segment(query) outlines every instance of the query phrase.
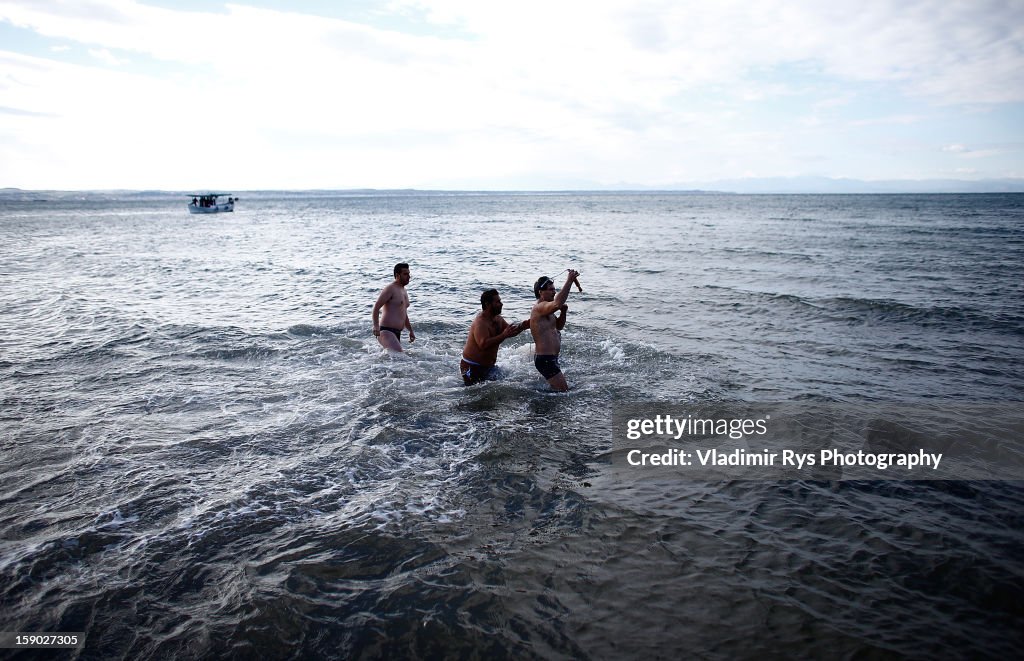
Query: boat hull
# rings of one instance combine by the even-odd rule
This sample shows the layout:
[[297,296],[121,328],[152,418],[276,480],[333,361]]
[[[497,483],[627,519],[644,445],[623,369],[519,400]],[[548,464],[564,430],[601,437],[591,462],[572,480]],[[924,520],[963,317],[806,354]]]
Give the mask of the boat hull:
[[188,209],[191,214],[205,214],[212,213],[233,212],[234,203],[224,203],[205,207],[189,204]]

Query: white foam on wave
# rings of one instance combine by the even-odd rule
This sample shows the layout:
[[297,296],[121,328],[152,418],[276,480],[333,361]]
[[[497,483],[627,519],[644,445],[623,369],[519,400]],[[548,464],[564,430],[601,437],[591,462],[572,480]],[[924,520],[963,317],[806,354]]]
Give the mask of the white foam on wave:
[[616,343],[610,338],[603,341],[599,345],[603,351],[607,353],[610,358],[615,361],[620,363],[625,362],[626,354],[624,349]]
[[116,508],[111,511],[97,517],[96,522],[96,528],[104,530],[115,529],[132,524],[137,523],[141,518],[137,515],[131,515],[126,517]]
[[[453,331],[443,336],[419,338],[416,343],[403,343],[404,353],[389,353],[372,337],[361,336],[356,346],[333,344],[327,360],[308,364],[296,386],[323,381],[332,397],[315,399],[316,404],[333,409],[310,427],[310,433],[349,464],[337,474],[345,486],[330,495],[317,490],[318,506],[348,525],[363,525],[391,535],[440,524],[457,524],[473,512],[473,501],[466,499],[463,486],[480,467],[477,456],[500,450],[511,426],[528,436],[535,422],[530,412],[541,400],[576,396],[599,387],[573,378],[571,357],[564,363],[572,390],[568,393],[555,393],[534,367],[535,345],[524,338],[501,345],[496,361],[501,373],[497,381],[466,389],[458,372],[464,335]],[[624,359],[624,350],[609,339],[598,350],[616,360]],[[304,351],[298,358],[313,357]],[[294,425],[282,425],[294,433]],[[301,340],[304,349],[312,342]],[[597,342],[584,342],[594,349]]]
[[402,359],[407,358],[407,353],[386,349],[374,339],[365,341],[363,347],[365,352],[372,357]]
[[535,355],[535,347],[534,343],[527,343],[511,349],[511,353],[527,357],[532,360]]

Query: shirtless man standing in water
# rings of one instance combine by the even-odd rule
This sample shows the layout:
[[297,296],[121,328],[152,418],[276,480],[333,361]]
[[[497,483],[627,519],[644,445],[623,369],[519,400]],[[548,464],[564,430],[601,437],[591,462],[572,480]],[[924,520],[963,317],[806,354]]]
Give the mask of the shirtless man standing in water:
[[494,378],[494,374],[499,345],[507,339],[517,335],[530,326],[530,319],[511,325],[500,315],[504,306],[496,289],[488,289],[481,294],[481,302],[482,310],[472,323],[460,363],[460,372],[466,385],[471,385]]
[[[561,290],[556,293],[554,283],[549,277],[542,277],[534,284],[534,293],[538,301],[531,310],[530,327],[535,345],[535,366],[555,391],[568,391],[569,387],[558,363],[561,343],[560,330],[564,326],[567,309],[566,302],[571,286],[580,272],[569,269],[567,278]],[[561,311],[561,316],[555,317],[556,311]]]
[[[410,281],[410,272],[408,263],[400,263],[394,266],[395,280],[384,288],[380,294],[373,308],[372,314],[373,324],[373,333],[382,347],[392,351],[402,352],[401,339],[402,328],[409,329],[409,342],[415,342],[415,334],[407,314],[410,304],[410,300],[405,288]],[[379,319],[380,308],[384,308],[383,319]]]

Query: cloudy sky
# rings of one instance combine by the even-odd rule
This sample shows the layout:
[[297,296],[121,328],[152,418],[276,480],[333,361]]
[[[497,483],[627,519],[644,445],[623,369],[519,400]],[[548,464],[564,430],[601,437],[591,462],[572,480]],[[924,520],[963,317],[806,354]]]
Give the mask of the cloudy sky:
[[41,189],[227,189],[390,188],[529,189],[658,186],[739,178],[815,176],[864,180],[1024,178],[1024,1],[954,0],[542,0],[392,0],[243,0],[238,3],[183,1],[0,1],[0,186]]

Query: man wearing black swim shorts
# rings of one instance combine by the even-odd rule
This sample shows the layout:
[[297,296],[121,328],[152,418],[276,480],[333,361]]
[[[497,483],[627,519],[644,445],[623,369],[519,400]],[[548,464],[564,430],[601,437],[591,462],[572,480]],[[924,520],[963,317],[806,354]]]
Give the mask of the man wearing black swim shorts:
[[[555,391],[564,391],[570,389],[558,363],[561,344],[560,330],[564,327],[567,310],[566,302],[572,285],[580,272],[570,269],[566,280],[561,290],[556,293],[554,283],[551,279],[545,276],[538,279],[534,286],[534,293],[538,301],[531,310],[530,327],[535,345],[535,366]],[[556,318],[555,313],[560,311],[561,315]]]
[[471,385],[494,378],[495,368],[499,346],[503,341],[520,333],[530,326],[529,318],[517,324],[509,324],[501,315],[503,305],[497,289],[488,289],[481,294],[481,302],[482,310],[472,323],[460,363],[460,372],[466,385]]

